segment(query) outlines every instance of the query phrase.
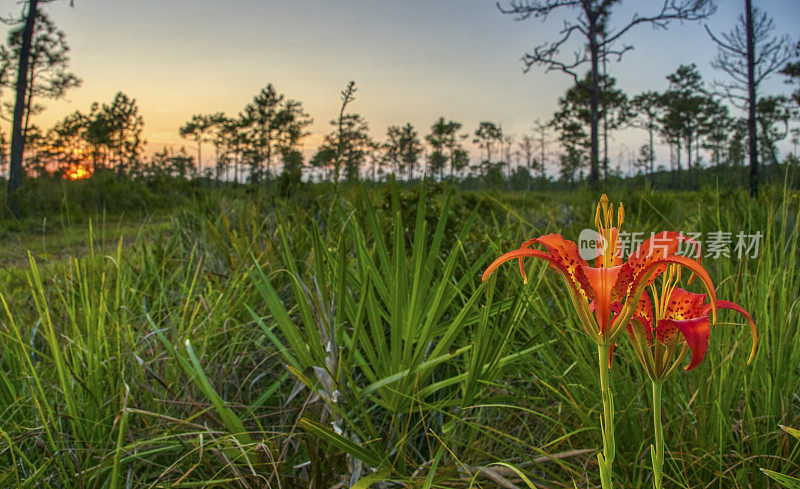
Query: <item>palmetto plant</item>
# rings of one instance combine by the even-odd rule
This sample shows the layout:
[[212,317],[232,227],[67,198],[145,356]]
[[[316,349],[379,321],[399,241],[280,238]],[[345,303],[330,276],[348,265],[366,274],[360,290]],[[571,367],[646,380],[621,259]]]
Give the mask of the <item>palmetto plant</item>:
[[[505,355],[511,324],[502,325],[503,331],[491,331],[488,314],[477,307],[487,290],[474,279],[489,256],[488,250],[465,266],[463,240],[475,221],[475,213],[462,226],[450,249],[443,249],[451,198],[447,197],[435,229],[429,232],[425,220],[425,191],[420,193],[411,242],[407,244],[406,231],[396,189],[392,199],[393,231],[388,242],[368,196],[362,195],[359,211],[364,219],[344,219],[336,247],[327,246],[315,226],[312,230],[312,246],[307,256],[296,257],[284,234],[279,232],[286,268],[269,276],[256,266],[251,275],[272,316],[268,322],[254,313],[255,320],[276,346],[292,375],[316,393],[326,410],[317,420],[308,415],[300,421],[304,428],[383,474],[409,474],[410,461],[420,460],[419,453],[429,451],[431,444],[438,445],[430,433],[455,435],[452,422],[457,411],[477,399],[502,366],[539,347],[535,346]],[[289,299],[285,301],[271,283],[281,274],[288,274],[291,287]],[[512,297],[486,306],[486,312],[512,308]],[[351,464],[351,481],[368,473]],[[290,302],[295,306],[288,309],[283,303]]]

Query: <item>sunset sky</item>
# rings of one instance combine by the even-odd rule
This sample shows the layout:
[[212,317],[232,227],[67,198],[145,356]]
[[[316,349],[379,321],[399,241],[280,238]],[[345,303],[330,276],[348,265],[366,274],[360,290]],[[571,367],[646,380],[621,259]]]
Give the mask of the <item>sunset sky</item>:
[[[305,141],[305,153],[310,153],[330,127],[328,123],[338,113],[339,93],[348,80],[355,80],[359,89],[351,109],[365,115],[374,137],[382,138],[388,125],[412,122],[423,136],[438,116],[456,119],[471,133],[481,120],[495,121],[519,140],[536,119],[549,120],[557,106],[557,100],[572,83],[570,76],[537,68],[523,75],[520,55],[552,37],[562,25],[560,17],[519,22],[499,12],[493,0],[304,0],[76,0],[72,9],[65,0],[43,7],[64,32],[72,54],[71,70],[83,79],[83,86],[68,93],[65,100],[46,102],[47,110],[34,121],[45,129],[75,109],[86,111],[93,101],[110,102],[118,90],[136,98],[144,118],[149,152],[167,145],[184,145],[194,155],[194,145],[178,137],[178,128],[195,113],[223,111],[234,116],[270,81],[284,95],[300,101],[314,119],[313,136]],[[655,31],[646,25],[635,28],[625,39],[636,48],[619,63],[609,63],[609,71],[628,94],[667,87],[665,77],[683,63],[696,63],[707,81],[725,76],[709,67],[716,50],[700,23],[672,24],[668,31]],[[772,16],[780,34],[800,35],[799,0],[767,0],[755,2]],[[743,7],[744,1],[720,0],[717,14],[707,21],[714,32],[730,30]],[[615,135],[610,153],[613,167],[621,152],[636,150],[644,141],[644,131],[630,130]],[[631,6],[658,8],[660,1],[628,1],[618,10],[620,23],[632,15]],[[778,74],[763,86],[765,92],[788,92]],[[19,14],[20,6],[15,1],[1,0],[0,14]],[[7,90],[0,95],[5,103],[13,94]]]

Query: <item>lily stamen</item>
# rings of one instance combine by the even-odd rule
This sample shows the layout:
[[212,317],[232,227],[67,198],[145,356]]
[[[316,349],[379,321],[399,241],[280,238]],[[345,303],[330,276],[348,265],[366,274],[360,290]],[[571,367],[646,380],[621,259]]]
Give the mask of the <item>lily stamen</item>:
[[619,204],[619,208],[617,212],[617,224],[615,228],[614,223],[614,205],[609,203],[608,198],[604,193],[596,206],[595,221],[595,226],[604,245],[602,252],[598,257],[596,265],[599,267],[612,267],[621,264],[622,258],[618,244],[619,232],[624,221],[624,208],[622,203]]

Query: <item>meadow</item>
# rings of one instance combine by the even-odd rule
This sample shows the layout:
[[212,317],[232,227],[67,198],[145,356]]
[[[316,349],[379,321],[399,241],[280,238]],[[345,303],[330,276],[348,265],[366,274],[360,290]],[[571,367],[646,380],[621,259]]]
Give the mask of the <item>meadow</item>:
[[[800,442],[781,426],[800,428],[800,275],[798,253],[800,195],[793,185],[773,181],[752,200],[741,187],[708,185],[696,190],[658,190],[623,183],[603,189],[459,190],[440,184],[303,185],[289,191],[266,190],[263,186],[218,187],[172,179],[120,184],[94,177],[82,182],[44,181],[31,185],[28,218],[2,217],[0,268],[0,487],[61,488],[272,487],[276,488],[391,487],[598,487],[596,453],[601,447],[596,349],[577,320],[562,280],[544,262],[527,262],[528,283],[524,286],[516,266],[507,265],[483,284],[480,275],[496,257],[530,237],[556,231],[573,240],[593,224],[595,205],[602,191],[626,206],[625,228],[648,234],[666,229],[711,233],[719,231],[761,236],[759,250],[751,256],[705,257],[719,297],[739,303],[754,316],[760,337],[756,360],[747,366],[751,338],[740,316],[724,310],[712,332],[706,360],[692,372],[679,371],[664,387],[665,485],[671,488],[779,488],[776,479],[800,478]],[[650,446],[653,441],[648,380],[623,337],[615,352],[611,374],[616,413],[615,487],[651,488]]]

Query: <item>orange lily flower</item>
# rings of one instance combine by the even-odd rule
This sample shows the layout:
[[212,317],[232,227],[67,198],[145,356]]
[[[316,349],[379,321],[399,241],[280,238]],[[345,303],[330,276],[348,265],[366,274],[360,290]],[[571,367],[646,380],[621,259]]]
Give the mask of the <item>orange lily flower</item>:
[[[703,361],[708,345],[712,324],[709,314],[714,305],[705,301],[706,295],[693,293],[677,287],[681,274],[679,267],[671,266],[668,273],[664,275],[660,290],[652,284],[650,288],[652,300],[646,294],[643,294],[627,330],[637,356],[651,379],[655,381],[663,381],[677,368],[687,353],[691,352],[691,361],[684,369],[688,371],[693,370]],[[753,319],[749,313],[736,303],[728,301],[716,300],[716,308],[735,310],[746,318],[751,329],[752,343],[748,364],[754,359],[757,346],[757,330]],[[681,346],[678,358],[673,360],[674,352]],[[652,341],[654,332],[656,344]]]
[[[612,467],[615,454],[613,402],[609,378],[610,361],[616,335],[630,323],[639,307],[644,290],[671,266],[687,268],[702,281],[710,298],[709,311],[716,322],[716,299],[714,286],[709,275],[700,263],[700,249],[699,244],[677,232],[662,232],[641,244],[633,254],[624,261],[619,240],[619,230],[624,220],[624,207],[620,203],[614,227],[614,208],[604,194],[597,206],[595,221],[599,239],[595,240],[595,267],[590,266],[581,255],[577,245],[557,234],[551,234],[525,241],[519,249],[503,254],[488,267],[482,277],[483,282],[503,263],[517,258],[523,281],[527,282],[523,259],[530,257],[546,260],[561,276],[565,282],[573,305],[585,330],[597,345],[600,385],[603,408],[601,423],[603,451],[597,455],[602,488],[612,489]],[[697,259],[678,255],[679,246],[684,242],[694,245]],[[540,244],[544,249],[531,248]]]
[[[523,260],[528,257],[538,258],[548,261],[553,269],[560,273],[566,284],[573,304],[584,328],[597,343],[611,347],[616,336],[631,320],[644,290],[649,285],[672,264],[686,267],[703,282],[709,295],[712,315],[716,315],[714,286],[709,275],[700,262],[700,248],[696,242],[677,232],[662,232],[643,242],[627,260],[623,260],[619,240],[619,230],[624,220],[624,206],[620,204],[617,216],[617,226],[613,226],[614,209],[605,193],[598,204],[595,221],[599,237],[595,251],[595,267],[590,266],[581,256],[577,245],[558,234],[549,234],[525,241],[519,249],[504,254],[498,258],[487,268],[482,277],[483,282],[502,264],[513,259],[518,259],[523,282],[527,283]],[[676,254],[682,242],[693,245],[698,255],[696,259]],[[531,248],[534,244],[542,245],[544,249]]]

